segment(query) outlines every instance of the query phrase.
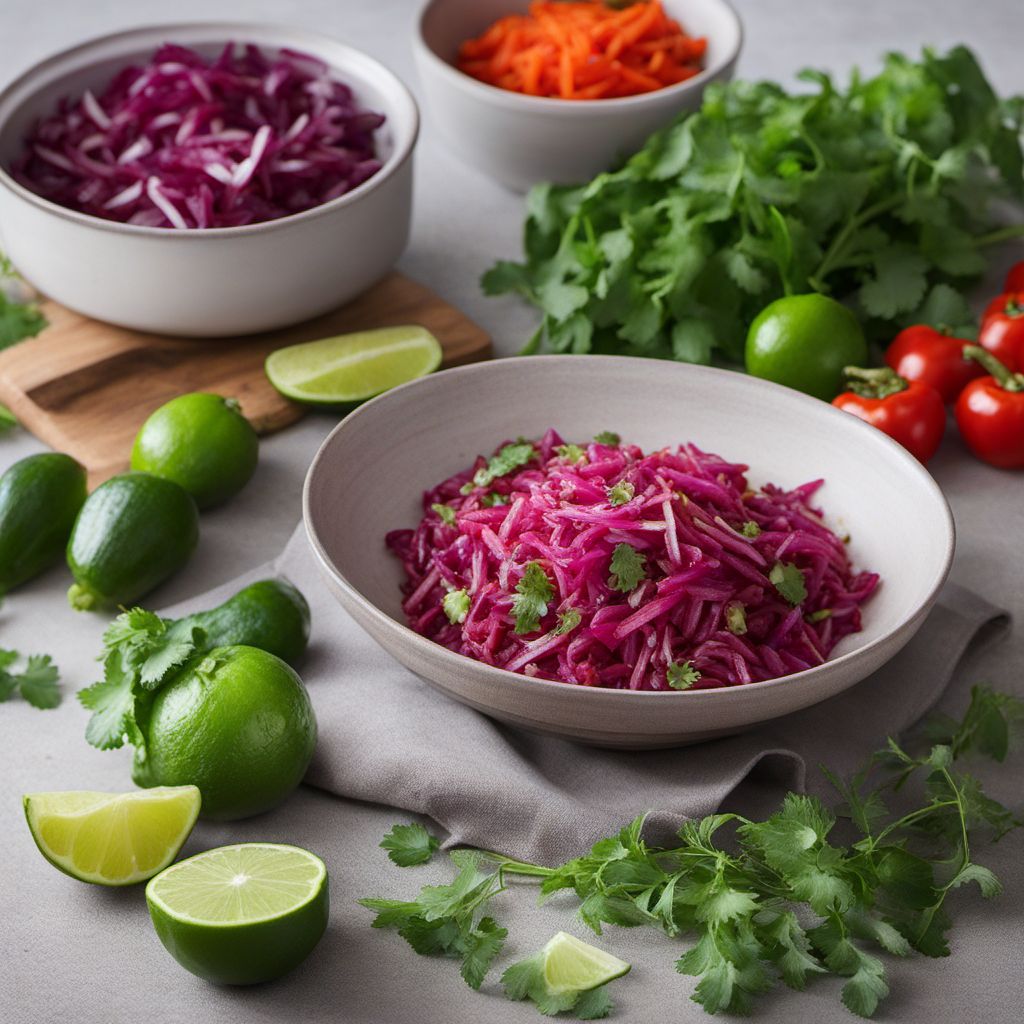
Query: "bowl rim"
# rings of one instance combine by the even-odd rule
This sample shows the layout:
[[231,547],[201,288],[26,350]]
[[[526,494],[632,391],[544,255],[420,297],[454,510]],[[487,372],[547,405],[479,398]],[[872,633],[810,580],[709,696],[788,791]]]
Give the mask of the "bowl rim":
[[729,0],[700,0],[720,9],[732,22],[735,30],[734,45],[715,63],[702,68],[697,74],[681,82],[654,91],[626,97],[567,100],[559,97],[531,96],[507,90],[482,82],[459,70],[439,55],[427,42],[424,36],[424,23],[431,10],[445,0],[426,0],[417,18],[412,42],[415,55],[424,60],[452,84],[469,92],[485,102],[536,115],[542,112],[558,116],[571,116],[573,111],[584,117],[597,115],[602,111],[627,110],[702,89],[735,63],[743,47],[744,39],[743,21]]
[[0,89],[0,106],[19,88],[29,87],[33,97],[39,89],[32,89],[32,80],[42,72],[59,65],[71,57],[82,55],[105,44],[164,34],[186,31],[208,33],[213,41],[243,40],[247,33],[278,33],[303,37],[313,42],[327,42],[343,51],[345,61],[353,57],[365,63],[374,79],[384,82],[396,95],[395,106],[406,106],[411,127],[376,173],[347,193],[307,210],[270,220],[246,225],[185,230],[129,224],[102,218],[65,207],[35,193],[20,183],[0,164],[0,187],[44,212],[89,228],[140,237],[188,239],[243,237],[284,229],[295,224],[311,220],[355,203],[395,175],[410,159],[420,133],[420,112],[414,96],[398,76],[372,55],[329,34],[299,26],[287,26],[278,22],[210,20],[154,22],[96,36],[55,52],[32,64]]
[[[494,359],[443,370],[396,387],[362,404],[338,423],[320,444],[304,479],[302,499],[303,520],[306,536],[320,565],[348,597],[383,629],[397,630],[412,651],[426,658],[439,659],[454,671],[469,664],[493,680],[519,687],[524,695],[541,690],[550,694],[550,687],[562,687],[564,691],[590,694],[580,700],[630,701],[662,699],[725,700],[724,694],[754,693],[792,685],[811,685],[818,677],[878,649],[919,621],[931,608],[948,578],[955,551],[956,525],[949,502],[930,472],[903,447],[874,427],[818,399],[760,378],[743,375],[749,382],[836,417],[850,429],[880,444],[931,492],[944,523],[942,560],[923,601],[874,639],[863,646],[805,670],[767,680],[730,687],[679,691],[650,691],[581,686],[532,677],[486,664],[451,650],[423,636],[381,610],[355,587],[334,563],[320,539],[310,503],[313,483],[337,434],[367,410],[391,400],[391,396],[420,387],[439,376],[471,377],[508,362],[552,360],[577,366],[580,360],[607,362],[611,360],[649,366],[666,361],[604,355],[535,355]],[[668,362],[669,366],[708,377],[709,381],[736,375],[736,371],[701,365]]]

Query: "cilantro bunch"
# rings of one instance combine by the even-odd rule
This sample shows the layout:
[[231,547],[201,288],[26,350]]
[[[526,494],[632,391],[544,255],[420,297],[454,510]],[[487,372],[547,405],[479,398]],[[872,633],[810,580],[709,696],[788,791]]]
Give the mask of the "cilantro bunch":
[[[491,915],[490,902],[506,889],[509,875],[539,880],[541,901],[562,890],[575,894],[580,920],[600,935],[604,925],[653,927],[692,944],[675,960],[678,972],[698,979],[692,997],[710,1013],[749,1013],[758,998],[781,982],[798,992],[827,974],[842,978],[841,1002],[855,1014],[870,1018],[889,991],[882,953],[904,958],[915,951],[934,958],[949,955],[950,893],[973,883],[987,899],[1001,892],[997,877],[974,858],[980,837],[996,840],[1021,824],[1012,812],[985,794],[977,779],[962,768],[962,758],[977,753],[1001,763],[1008,754],[1011,725],[1024,716],[1024,701],[976,686],[963,719],[933,718],[925,732],[931,744],[916,754],[893,739],[850,779],[842,780],[823,768],[840,801],[832,810],[814,796],[788,793],[775,813],[760,822],[725,812],[684,824],[673,847],[650,846],[643,838],[644,814],[581,856],[552,868],[485,851],[459,850],[449,854],[459,870],[452,884],[424,886],[415,900],[365,899],[361,904],[377,912],[374,927],[396,929],[417,952],[458,958],[466,981],[477,990],[503,948],[506,932]],[[528,959],[506,970],[502,978],[509,999],[531,998],[543,1014],[571,1009],[581,1017],[603,1016],[612,1010],[606,992],[571,1006],[548,998]],[[400,867],[428,862],[439,844],[421,825],[398,825],[381,844]]]
[[702,107],[656,135],[620,169],[577,187],[538,185],[529,196],[523,263],[498,262],[481,281],[487,294],[519,293],[543,312],[542,324],[526,349],[670,357],[685,362],[741,362],[747,327],[761,309],[782,295],[817,291],[850,302],[876,337],[917,321],[959,329],[973,318],[959,288],[985,269],[984,245],[1024,232],[1024,225],[996,231],[989,210],[993,199],[1024,200],[1020,135],[1024,116],[1024,96],[1001,102],[969,50],[960,46],[941,56],[927,49],[919,62],[891,53],[877,77],[863,78],[855,72],[844,89],[823,73],[804,70],[799,77],[812,88],[793,93],[772,82],[739,82],[708,87]]

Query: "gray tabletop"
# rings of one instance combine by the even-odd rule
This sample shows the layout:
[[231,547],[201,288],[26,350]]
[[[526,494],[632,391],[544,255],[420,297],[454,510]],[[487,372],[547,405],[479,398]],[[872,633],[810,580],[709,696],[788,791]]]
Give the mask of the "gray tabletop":
[[[492,983],[478,996],[461,983],[454,965],[415,957],[397,936],[371,931],[355,897],[408,893],[415,881],[390,868],[376,844],[397,813],[301,789],[281,810],[249,822],[198,826],[189,849],[254,838],[293,842],[321,852],[330,869],[333,899],[330,929],[314,956],[285,981],[251,990],[217,990],[181,970],[159,946],[139,891],[101,891],[56,874],[34,851],[21,817],[20,793],[71,788],[127,789],[128,753],[100,753],[83,743],[84,712],[70,694],[94,679],[103,618],[70,613],[64,600],[67,575],[57,569],[24,588],[0,607],[0,645],[52,653],[61,668],[67,698],[58,710],[40,713],[15,700],[0,708],[0,913],[5,939],[0,964],[0,1018],[13,1024],[244,1021],[313,1020],[421,1022],[536,1020],[531,1009],[503,1001]],[[873,67],[884,50],[964,42],[975,48],[1000,91],[1024,91],[1017,0],[863,0],[855,4],[835,1],[741,0],[748,38],[739,73],[787,79],[805,63],[839,72],[856,62]],[[92,35],[143,22],[218,16],[293,22],[337,34],[379,57],[416,89],[408,41],[417,0],[219,0],[177,0],[171,7],[159,0],[0,0],[0,79],[7,79],[47,53]],[[489,328],[501,354],[513,354],[531,330],[532,315],[512,301],[484,300],[476,278],[495,256],[516,254],[523,202],[459,164],[435,138],[427,111],[417,165],[416,207],[412,241],[401,266]],[[893,993],[878,1019],[916,1022],[1019,1021],[1024,985],[1020,954],[1024,876],[1019,839],[1010,839],[984,858],[1006,883],[1007,894],[993,905],[962,899],[950,961],[915,960],[892,965]],[[169,604],[230,579],[278,553],[299,518],[301,482],[309,460],[333,420],[315,417],[263,443],[257,477],[240,499],[204,517],[202,543],[188,570],[149,598],[153,605]],[[976,464],[955,438],[948,439],[932,467],[953,505],[959,536],[954,578],[1024,618],[1024,591],[1020,539],[1024,534],[1022,478]],[[635,964],[633,974],[616,984],[617,1020],[704,1020],[704,1013],[688,999],[693,983],[672,971],[679,950],[659,935],[618,931],[606,943]],[[765,1000],[757,1016],[765,1021],[812,1022],[850,1019],[830,981],[799,997],[783,990]],[[959,676],[1023,692],[1024,630],[1018,623],[1007,640],[967,660]],[[566,904],[536,909],[525,894],[501,908],[518,953],[534,949],[570,920]],[[20,431],[0,441],[0,470],[42,446]],[[1019,803],[1020,770],[997,773],[990,782],[994,795]]]

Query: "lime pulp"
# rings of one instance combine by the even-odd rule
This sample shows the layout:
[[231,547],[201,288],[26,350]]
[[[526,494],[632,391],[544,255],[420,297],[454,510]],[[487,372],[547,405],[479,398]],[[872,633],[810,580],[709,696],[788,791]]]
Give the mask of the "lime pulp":
[[545,985],[552,995],[584,992],[601,986],[628,973],[630,964],[565,932],[558,932],[541,950]]

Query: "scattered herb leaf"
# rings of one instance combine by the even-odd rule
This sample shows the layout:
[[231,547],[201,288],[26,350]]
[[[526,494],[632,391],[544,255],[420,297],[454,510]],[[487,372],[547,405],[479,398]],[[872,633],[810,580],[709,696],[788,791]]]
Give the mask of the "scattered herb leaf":
[[487,487],[496,479],[510,473],[531,461],[536,455],[534,445],[530,442],[514,442],[506,445],[490,458],[486,466],[476,471],[471,484],[480,487]]
[[635,496],[635,489],[633,484],[627,481],[620,481],[611,487],[607,488],[607,494],[609,503],[613,506],[620,506],[629,502]]
[[631,592],[645,576],[645,556],[640,553],[628,543],[619,543],[614,549],[610,563],[610,575],[608,583],[611,589],[624,593]]
[[564,444],[556,447],[556,453],[558,457],[567,461],[573,464],[578,464],[586,461],[587,457],[585,451],[577,445],[573,444]]
[[554,589],[539,562],[531,561],[525,565],[523,575],[516,586],[516,594],[512,603],[512,612],[515,619],[515,633],[519,635],[536,631],[539,627],[541,619],[547,614],[548,604],[554,597]]
[[389,859],[398,866],[405,867],[428,863],[440,846],[439,840],[427,831],[420,823],[395,824],[379,845],[388,852]]
[[451,506],[441,503],[432,503],[431,508],[441,519],[447,525],[454,526],[456,522],[456,511]]
[[807,597],[806,581],[802,572],[794,563],[785,563],[780,561],[775,563],[769,573],[769,580],[780,595],[793,606],[800,605]]
[[670,687],[677,690],[685,690],[690,688],[701,679],[701,673],[695,669],[690,661],[670,663],[667,670],[667,682]]
[[463,588],[449,591],[443,598],[442,607],[450,623],[454,625],[464,623],[468,615],[471,603],[467,589]]
[[51,709],[60,705],[61,695],[58,683],[60,673],[49,655],[31,655],[27,657],[25,668],[20,672],[11,671],[12,667],[21,656],[17,651],[0,649],[0,702],[6,701],[17,691],[27,703],[38,709]]
[[621,442],[621,438],[619,434],[611,431],[601,431],[594,437],[594,441],[599,444],[609,446],[618,446]]

